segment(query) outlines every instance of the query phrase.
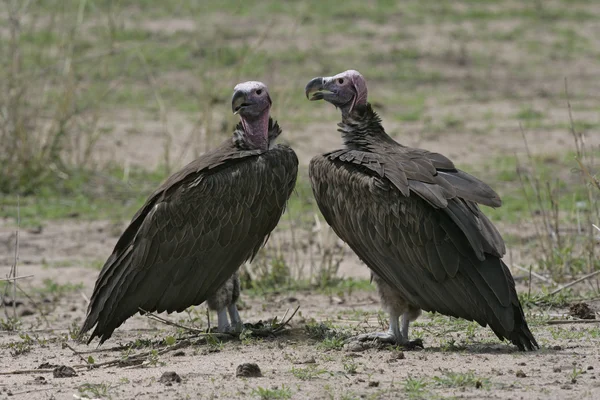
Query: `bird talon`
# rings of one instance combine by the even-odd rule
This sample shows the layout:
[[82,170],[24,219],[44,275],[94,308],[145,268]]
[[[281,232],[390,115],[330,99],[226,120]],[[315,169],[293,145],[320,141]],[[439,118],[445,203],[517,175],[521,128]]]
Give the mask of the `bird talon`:
[[396,344],[396,340],[395,336],[387,332],[377,332],[373,333],[362,334],[357,336],[356,335],[355,339],[360,342],[375,341],[386,344]]
[[411,341],[406,342],[408,343],[402,345],[403,348],[407,350],[411,350],[424,349],[424,345],[422,339],[419,338]]

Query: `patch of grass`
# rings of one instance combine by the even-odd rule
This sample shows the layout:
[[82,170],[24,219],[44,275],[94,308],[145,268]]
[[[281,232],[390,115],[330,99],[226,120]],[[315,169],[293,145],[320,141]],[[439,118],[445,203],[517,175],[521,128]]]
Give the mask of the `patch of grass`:
[[251,395],[259,398],[262,400],[267,400],[288,399],[292,398],[292,392],[290,388],[284,384],[279,388],[264,388],[260,386],[251,390]]
[[165,171],[161,168],[154,171],[145,171],[135,167],[128,175],[127,181],[123,181],[122,170],[113,169],[101,175],[82,171],[76,171],[71,175],[66,175],[63,181],[52,186],[41,187],[35,196],[20,197],[17,201],[17,196],[6,196],[0,207],[0,217],[6,217],[12,219],[16,222],[17,214],[20,213],[21,227],[42,226],[44,220],[71,219],[85,220],[104,219],[129,220],[144,202],[149,194],[161,183],[165,176]]
[[112,399],[110,392],[113,388],[112,384],[106,383],[84,383],[78,387],[79,393],[86,398],[95,399]]
[[351,359],[347,360],[349,361],[343,363],[343,366],[344,370],[347,374],[354,375],[357,373],[358,369],[358,364],[356,363]]
[[489,389],[490,385],[489,379],[476,376],[472,370],[465,373],[462,373],[445,370],[442,376],[434,376],[432,379],[435,385],[450,388],[478,388]]
[[[0,330],[9,331],[18,331],[22,325],[22,321],[18,318],[11,317],[7,317],[7,319],[1,318],[0,319]],[[1,287],[0,290],[2,289]]]
[[542,119],[544,115],[541,111],[537,111],[537,110],[531,107],[527,107],[523,108],[517,113],[515,117],[518,119],[528,121],[533,120],[537,120]]
[[554,340],[565,340],[600,339],[600,327],[583,327],[571,329],[571,328],[552,327],[547,330],[551,335]]
[[305,330],[308,336],[312,339],[319,340],[317,347],[324,350],[339,350],[343,348],[346,339],[350,337],[350,333],[343,330],[334,328],[331,323],[322,323],[312,322],[305,325]]
[[423,379],[421,379],[410,377],[404,381],[404,391],[409,399],[418,399],[429,398],[429,393],[426,389],[428,383]]
[[16,357],[20,355],[26,354],[30,352],[35,342],[27,333],[22,333],[18,335],[20,336],[21,341],[12,342],[8,344],[8,347],[12,356]]
[[71,283],[60,284],[50,278],[47,278],[43,280],[44,287],[36,288],[37,292],[41,294],[48,294],[52,295],[56,297],[61,297],[68,293],[79,290],[83,289],[83,284],[79,283],[75,284]]
[[303,368],[299,368],[293,367],[291,370],[292,374],[297,378],[301,380],[306,381],[312,380],[328,372],[324,369],[320,369],[313,365],[307,367]]

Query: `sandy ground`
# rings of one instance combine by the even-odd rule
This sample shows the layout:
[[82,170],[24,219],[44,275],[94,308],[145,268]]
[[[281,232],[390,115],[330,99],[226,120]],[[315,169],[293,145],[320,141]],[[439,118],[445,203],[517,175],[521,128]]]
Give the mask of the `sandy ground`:
[[[411,332],[424,340],[425,350],[401,352],[392,348],[360,348],[351,341],[342,348],[332,348],[321,340],[311,338],[304,326],[325,321],[354,334],[388,329],[375,291],[281,292],[261,295],[242,294],[242,317],[251,323],[282,315],[300,306],[288,333],[271,338],[227,341],[221,345],[195,344],[161,354],[146,356],[142,365],[82,367],[91,355],[96,365],[164,348],[155,343],[126,352],[122,346],[139,340],[158,340],[177,335],[177,330],[141,316],[130,318],[104,346],[86,345],[69,338],[69,332],[81,325],[99,268],[110,253],[126,222],[72,220],[43,222],[43,228],[20,231],[19,276],[33,275],[20,283],[35,302],[19,294],[17,312],[23,322],[17,331],[0,330],[0,399],[138,398],[208,399],[281,398],[304,399],[487,398],[510,399],[600,399],[600,328],[597,323],[546,324],[549,318],[563,318],[567,308],[534,308],[527,311],[531,328],[543,349],[527,355],[496,339],[490,330],[426,313]],[[441,152],[461,165],[478,166],[496,156],[525,153],[517,115],[527,105],[544,113],[543,126],[526,130],[533,154],[554,154],[573,148],[569,130],[558,125],[568,123],[563,77],[569,72],[570,91],[578,96],[573,102],[574,120],[598,124],[598,58],[555,60],[526,82],[506,75],[527,56],[527,50],[511,40],[492,50],[475,40],[465,43],[469,54],[494,53],[496,64],[489,76],[476,76],[477,69],[463,63],[452,39],[453,23],[423,23],[404,32],[421,51],[423,71],[442,66],[454,79],[444,83],[455,97],[425,99],[423,115],[417,121],[400,123],[394,117],[403,104],[375,103],[388,132],[404,144]],[[190,144],[203,137],[196,116],[167,110],[166,125],[156,116],[140,110],[119,110],[99,123],[113,133],[102,137],[94,156],[102,163],[153,168],[163,163],[166,131],[174,169],[196,156]],[[315,153],[339,147],[339,136],[334,127],[339,117],[333,107],[311,105],[314,118],[299,125],[279,119],[275,95],[274,115],[284,127],[284,139],[293,145],[304,168]],[[282,17],[263,46],[275,49],[292,45],[299,49],[313,48]],[[183,18],[162,18],[132,22],[133,27],[163,34],[197,29],[196,22]],[[404,44],[397,40],[398,27],[364,22],[359,25],[379,48],[394,51]],[[14,258],[14,221],[0,220],[0,277],[7,275]],[[341,277],[368,278],[368,269],[346,248],[338,271]],[[172,320],[206,327],[205,308],[200,305],[188,313],[166,316]],[[236,377],[236,368],[243,363],[257,363],[264,376],[256,378]],[[588,21],[568,26],[588,38],[599,37],[598,23]],[[381,81],[370,81],[370,94],[376,102],[396,89]],[[489,95],[485,102],[466,95],[463,86],[474,80],[489,82],[477,89]],[[510,19],[489,22],[489,32],[505,33],[519,25]],[[522,237],[532,235],[530,226],[501,225],[501,232]],[[513,263],[526,265],[533,255],[520,248],[510,248]],[[324,46],[349,46],[349,38],[333,33],[323,42]],[[191,84],[193,77],[183,74],[158,77],[175,85]],[[215,124],[230,124],[233,119],[224,105],[223,112],[214,112]],[[60,377],[51,372],[60,365],[75,368],[76,376]],[[448,115],[459,116],[463,126],[438,128]],[[269,243],[287,243],[289,233],[277,230]],[[592,129],[587,135],[587,145],[600,146],[600,134]],[[305,253],[293,261],[303,267],[311,258]],[[180,377],[173,382],[160,378],[171,370]],[[231,24],[243,37],[249,26]],[[466,22],[459,29],[474,31],[480,28]],[[221,23],[238,22],[231,16],[223,15]],[[294,78],[301,87],[310,76]],[[588,301],[593,310],[600,310],[598,301]],[[524,272],[513,270],[519,283]]]
[[[195,344],[152,357],[143,357],[143,365],[107,366],[89,370],[82,366],[90,355],[96,364],[126,358],[126,351],[121,346],[140,339],[154,340],[156,345],[130,350],[129,356],[162,348],[157,341],[177,334],[177,330],[141,316],[132,317],[102,346],[86,345],[67,338],[70,332],[82,323],[89,296],[98,273],[96,260],[109,253],[116,240],[119,227],[110,222],[83,222],[47,223],[42,231],[21,231],[19,275],[35,275],[21,283],[38,304],[19,296],[23,303],[16,308],[23,322],[18,332],[0,331],[0,399],[41,399],[94,398],[99,393],[106,398],[261,398],[259,390],[285,390],[293,399],[362,398],[423,398],[438,397],[526,399],[595,398],[600,395],[600,381],[596,378],[600,367],[600,330],[597,324],[546,325],[547,317],[560,318],[567,309],[531,309],[528,317],[534,334],[542,346],[540,351],[529,354],[521,353],[508,344],[499,342],[488,329],[468,325],[449,318],[425,314],[412,330],[412,334],[423,338],[426,349],[400,352],[390,347],[361,347],[351,340],[341,349],[330,348],[308,335],[304,325],[324,321],[354,334],[387,329],[385,316],[380,313],[377,293],[372,291],[338,291],[327,294],[282,291],[278,293],[242,296],[242,317],[250,323],[281,316],[299,306],[299,311],[292,321],[289,332],[270,338],[226,342],[221,345]],[[189,325],[192,318],[199,327],[206,327],[205,308],[201,306],[190,312],[164,317]],[[348,255],[342,263],[340,275],[359,278],[368,276],[367,269]],[[263,374],[258,378],[236,377],[236,368],[242,363],[257,363]],[[56,377],[51,370],[62,365],[75,368],[76,376]],[[48,278],[59,287],[70,284],[65,291],[36,291]],[[4,226],[0,231],[7,240],[2,244],[10,251],[11,227]],[[181,382],[161,382],[165,372],[176,372]],[[591,303],[592,310],[600,307],[600,303]],[[420,386],[419,390],[411,391],[411,385]],[[1,264],[6,265],[11,259],[3,259]],[[7,372],[24,371],[18,375]]]

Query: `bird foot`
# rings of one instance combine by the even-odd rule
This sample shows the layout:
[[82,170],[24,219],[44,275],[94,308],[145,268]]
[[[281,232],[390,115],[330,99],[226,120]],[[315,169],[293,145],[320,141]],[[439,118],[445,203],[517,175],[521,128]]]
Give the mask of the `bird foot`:
[[241,333],[243,329],[243,325],[241,323],[239,324],[228,324],[224,327],[220,327],[216,330],[220,333],[237,334]]
[[356,341],[357,340],[361,342],[372,341],[377,341],[386,344],[393,344],[391,345],[397,344],[395,335],[390,332],[374,332],[372,333],[362,334],[356,337]]
[[413,340],[401,345],[404,349],[409,350],[424,349],[424,345],[422,339],[418,338],[414,340]]
[[407,350],[423,349],[424,347],[422,339],[418,338],[414,340],[403,343],[397,341],[396,337],[393,333],[389,332],[374,332],[360,335],[354,338],[360,342],[375,341],[385,344],[398,345],[402,347]]

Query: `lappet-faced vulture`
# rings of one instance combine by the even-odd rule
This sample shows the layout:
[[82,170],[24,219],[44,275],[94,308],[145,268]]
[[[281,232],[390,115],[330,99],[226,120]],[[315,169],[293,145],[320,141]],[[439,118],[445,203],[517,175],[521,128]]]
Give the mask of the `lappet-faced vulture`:
[[488,185],[455,167],[449,159],[440,154],[404,146],[393,140],[385,131],[378,116],[367,101],[366,81],[358,71],[350,70],[331,77],[317,77],[308,83],[305,90],[310,100],[325,100],[342,110],[342,121],[338,124],[344,145],[342,149],[314,157],[310,163],[309,171],[313,192],[324,218],[340,238],[345,241],[371,270],[384,307],[390,315],[389,332],[373,334],[366,337],[408,346],[421,344],[408,338],[409,324],[424,310],[478,322],[482,326],[488,325],[500,339],[508,339],[521,350],[534,350],[539,346],[529,329],[515,289],[513,277],[501,258],[505,252],[505,245],[500,234],[480,209],[478,204],[496,207],[501,205],[500,198]]
[[[97,336],[101,343],[110,338],[115,329],[140,310],[151,312],[180,312],[191,306],[208,301],[209,306],[218,312],[218,330],[239,329],[241,322],[235,303],[239,294],[238,268],[246,261],[253,259],[279,221],[297,178],[298,160],[294,151],[287,146],[273,143],[282,131],[270,117],[271,100],[266,86],[260,82],[246,82],[236,85],[232,100],[232,111],[240,116],[241,121],[234,130],[233,137],[189,164],[166,180],[148,199],[125,230],[99,274],[81,333],[85,332],[96,326],[89,340]],[[228,321],[227,312],[231,318],[231,326]]]

